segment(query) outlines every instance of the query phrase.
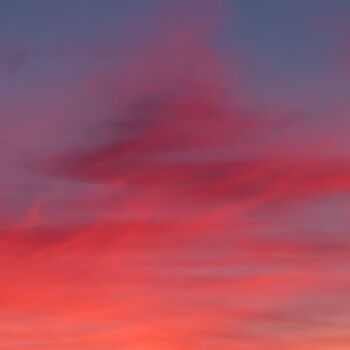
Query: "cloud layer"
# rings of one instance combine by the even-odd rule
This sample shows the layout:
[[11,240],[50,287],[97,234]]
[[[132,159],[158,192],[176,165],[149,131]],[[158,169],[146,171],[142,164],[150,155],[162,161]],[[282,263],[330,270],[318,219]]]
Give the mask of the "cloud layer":
[[[331,127],[314,110],[295,113],[278,107],[261,110],[244,83],[244,71],[237,60],[217,47],[214,41],[216,22],[205,16],[199,22],[182,18],[166,25],[154,40],[124,50],[115,63],[96,68],[95,74],[77,82],[67,81],[47,92],[47,98],[30,109],[28,127],[19,128],[13,120],[4,124],[4,169],[0,241],[0,298],[1,302],[0,341],[3,349],[39,349],[68,350],[123,349],[133,350],[228,349],[250,350],[271,349],[346,349],[350,341],[348,334],[350,307],[347,296],[350,290],[348,275],[350,163],[347,152],[337,152],[344,146],[334,137],[343,133],[336,118]],[[13,64],[18,68],[23,55],[18,53]],[[75,91],[72,97],[62,91]],[[8,135],[16,137],[13,143]]]

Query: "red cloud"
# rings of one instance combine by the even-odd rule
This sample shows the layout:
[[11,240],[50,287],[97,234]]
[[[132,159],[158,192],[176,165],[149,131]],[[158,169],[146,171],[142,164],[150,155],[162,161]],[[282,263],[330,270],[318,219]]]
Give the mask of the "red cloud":
[[[184,29],[166,30],[160,41],[131,52],[124,61],[85,87],[86,102],[102,114],[108,111],[110,118],[97,113],[91,131],[91,121],[82,117],[76,131],[77,139],[88,130],[86,143],[72,146],[62,143],[62,151],[54,152],[42,142],[42,151],[47,157],[36,171],[22,176],[36,176],[47,185],[29,188],[35,194],[27,213],[12,225],[3,223],[0,239],[0,295],[1,305],[0,338],[1,348],[71,350],[120,349],[136,350],[225,349],[253,350],[268,349],[345,349],[348,343],[349,304],[347,300],[349,285],[347,276],[349,247],[347,214],[344,210],[350,187],[350,163],[346,157],[323,156],[303,132],[309,122],[307,118],[290,119],[254,108],[254,100],[248,109],[242,99],[242,72],[210,42],[214,25],[204,20],[198,24],[187,21]],[[321,148],[327,129],[311,125],[313,137]],[[312,210],[316,212],[317,222],[313,222]],[[325,220],[333,214],[337,220]],[[18,202],[26,197],[20,192]]]

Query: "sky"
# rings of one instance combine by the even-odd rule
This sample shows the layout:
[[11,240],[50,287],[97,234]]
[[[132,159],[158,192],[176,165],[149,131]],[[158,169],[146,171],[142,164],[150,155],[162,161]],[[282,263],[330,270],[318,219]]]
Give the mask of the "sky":
[[345,350],[350,348],[350,276],[350,177],[349,104],[350,85],[348,23],[350,4],[348,0],[264,0],[179,1],[165,0],[60,0],[0,0],[0,350],[186,350],[297,350]]

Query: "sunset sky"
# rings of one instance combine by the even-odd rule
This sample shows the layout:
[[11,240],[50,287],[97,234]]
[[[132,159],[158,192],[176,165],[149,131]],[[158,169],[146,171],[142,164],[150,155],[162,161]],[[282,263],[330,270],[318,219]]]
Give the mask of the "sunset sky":
[[350,350],[350,50],[349,31],[350,1],[344,0],[37,0],[0,0],[0,350]]

